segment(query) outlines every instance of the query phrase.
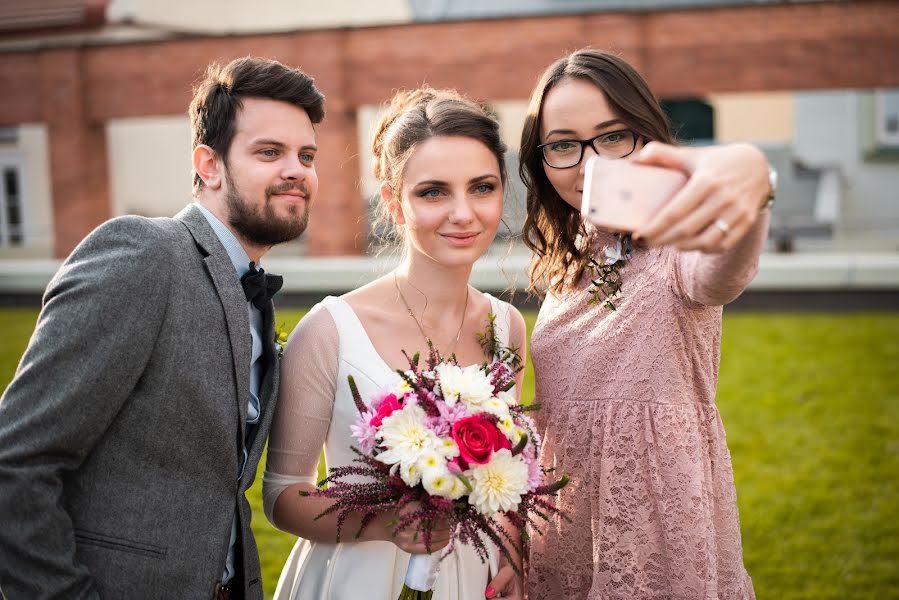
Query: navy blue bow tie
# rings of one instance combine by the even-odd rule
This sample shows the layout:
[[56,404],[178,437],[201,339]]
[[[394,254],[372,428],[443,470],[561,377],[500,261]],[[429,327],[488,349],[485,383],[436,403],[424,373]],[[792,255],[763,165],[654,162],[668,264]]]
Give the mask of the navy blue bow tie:
[[283,284],[283,279],[280,275],[266,274],[262,268],[257,269],[254,262],[249,262],[249,270],[241,279],[241,283],[247,299],[250,302],[260,311],[266,307],[271,299],[281,288]]

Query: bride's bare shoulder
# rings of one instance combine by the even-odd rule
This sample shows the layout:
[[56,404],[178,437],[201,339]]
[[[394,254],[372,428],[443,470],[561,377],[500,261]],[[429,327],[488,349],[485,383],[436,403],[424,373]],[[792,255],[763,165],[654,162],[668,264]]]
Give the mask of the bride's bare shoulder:
[[363,321],[378,320],[392,317],[394,312],[392,308],[396,301],[396,291],[391,277],[383,276],[367,284],[344,294],[341,297]]

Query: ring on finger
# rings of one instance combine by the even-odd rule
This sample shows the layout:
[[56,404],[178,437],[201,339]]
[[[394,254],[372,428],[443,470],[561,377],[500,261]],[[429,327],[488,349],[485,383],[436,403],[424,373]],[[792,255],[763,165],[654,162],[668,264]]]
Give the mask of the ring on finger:
[[730,225],[724,220],[719,218],[713,222],[712,226],[719,230],[726,236],[731,229]]

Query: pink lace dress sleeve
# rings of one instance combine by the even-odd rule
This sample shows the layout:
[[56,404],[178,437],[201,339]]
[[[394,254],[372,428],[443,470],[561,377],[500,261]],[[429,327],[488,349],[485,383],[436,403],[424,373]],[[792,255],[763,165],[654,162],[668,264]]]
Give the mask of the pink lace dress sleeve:
[[758,271],[759,258],[767,238],[767,233],[770,221],[770,211],[765,211],[743,238],[730,250],[720,254],[707,254],[699,251],[687,252],[671,252],[672,274],[676,288],[684,298],[698,305],[717,306],[728,304],[738,297],[752,280]]

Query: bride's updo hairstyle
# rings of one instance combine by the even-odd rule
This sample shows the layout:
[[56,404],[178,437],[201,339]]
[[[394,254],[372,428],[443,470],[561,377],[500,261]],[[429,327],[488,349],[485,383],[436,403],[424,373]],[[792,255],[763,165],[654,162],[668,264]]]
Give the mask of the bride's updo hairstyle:
[[[415,90],[398,92],[392,99],[375,127],[372,138],[373,174],[382,187],[386,185],[393,193],[392,201],[399,201],[405,166],[419,144],[433,137],[443,136],[448,137],[455,136],[471,138],[482,143],[494,154],[498,163],[502,185],[506,184],[506,172],[504,158],[506,147],[500,136],[499,124],[482,105],[463,96],[454,90],[436,90],[426,86]],[[380,198],[377,207],[377,213],[373,227],[376,232],[380,229],[388,230],[387,241],[398,241],[402,239],[402,233],[393,220],[388,203]]]

